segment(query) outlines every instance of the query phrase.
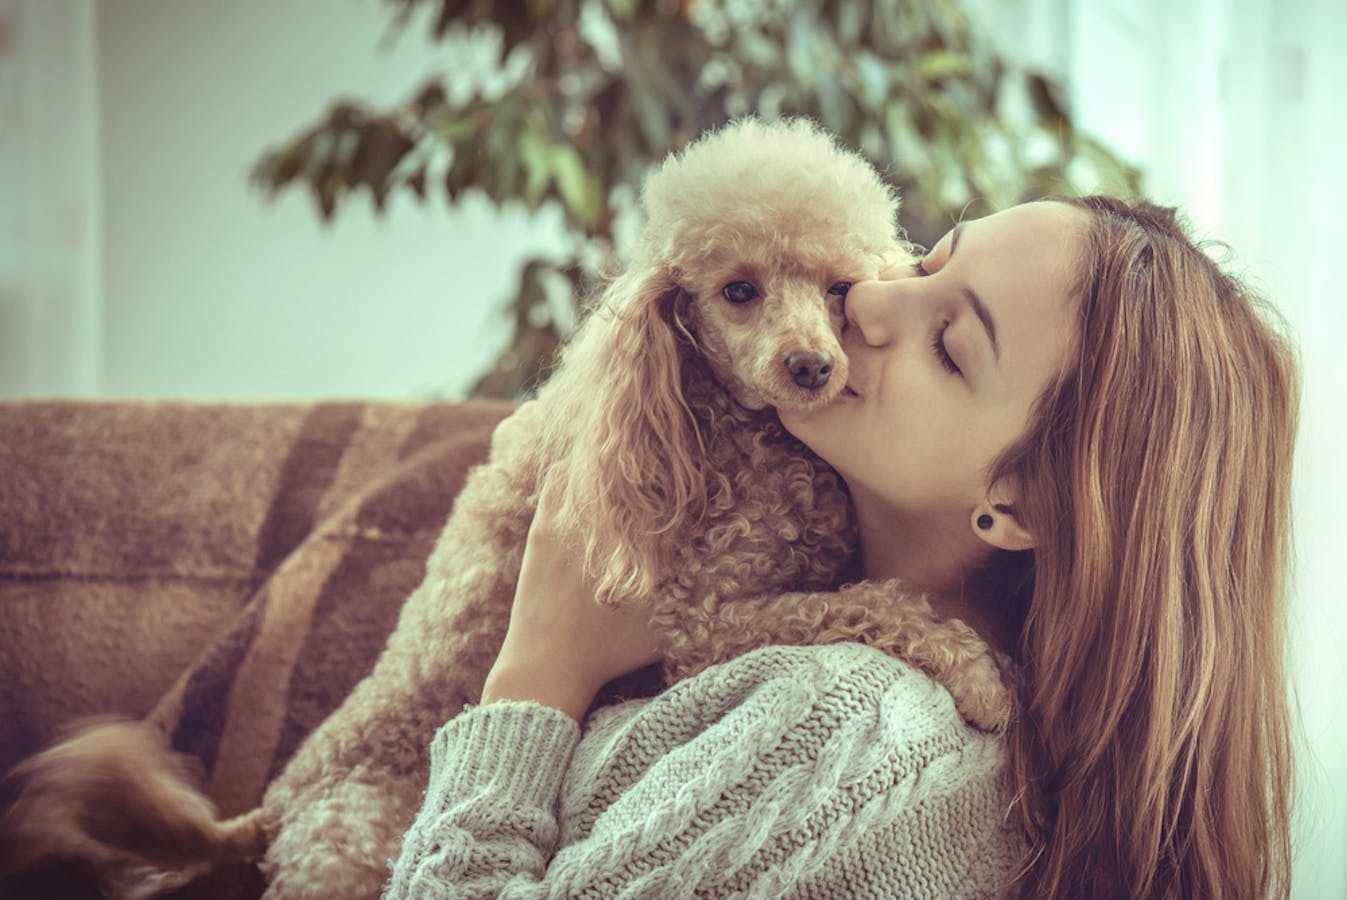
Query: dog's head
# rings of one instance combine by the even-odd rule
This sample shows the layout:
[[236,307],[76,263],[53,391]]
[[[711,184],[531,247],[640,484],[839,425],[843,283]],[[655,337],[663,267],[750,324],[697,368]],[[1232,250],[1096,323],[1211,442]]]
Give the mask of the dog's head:
[[556,376],[545,386],[555,434],[568,436],[569,446],[555,448],[552,476],[564,478],[567,516],[585,542],[587,565],[598,574],[597,593],[603,599],[649,596],[679,548],[704,522],[710,479],[723,478],[706,459],[707,441],[686,392],[689,363],[709,370],[711,377],[745,408],[808,409],[833,401],[847,386],[847,361],[838,342],[848,286],[910,256],[896,226],[898,199],[870,165],[805,119],[770,124],[744,119],[698,139],[650,176],[642,193],[648,221],[632,263],[607,287],[566,353]]
[[647,180],[642,197],[648,220],[635,266],[648,270],[654,284],[674,287],[675,318],[685,326],[717,379],[747,408],[809,409],[833,401],[847,383],[847,361],[839,343],[845,294],[852,283],[871,278],[909,253],[897,227],[898,198],[868,163],[806,119],[767,123],[747,118],[707,134],[670,159]]

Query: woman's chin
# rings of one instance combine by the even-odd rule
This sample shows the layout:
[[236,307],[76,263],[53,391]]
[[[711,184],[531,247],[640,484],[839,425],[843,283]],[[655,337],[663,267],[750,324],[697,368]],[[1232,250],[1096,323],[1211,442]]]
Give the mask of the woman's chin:
[[829,421],[832,417],[829,412],[842,402],[840,398],[832,404],[810,410],[779,410],[778,415],[783,427],[793,436],[826,461],[830,450],[836,442],[840,426],[835,422]]
[[797,438],[807,443],[805,435],[800,433],[797,428],[806,433],[810,430],[808,426],[809,420],[815,415],[817,411],[806,411],[797,409],[777,408],[778,418],[787,431]]

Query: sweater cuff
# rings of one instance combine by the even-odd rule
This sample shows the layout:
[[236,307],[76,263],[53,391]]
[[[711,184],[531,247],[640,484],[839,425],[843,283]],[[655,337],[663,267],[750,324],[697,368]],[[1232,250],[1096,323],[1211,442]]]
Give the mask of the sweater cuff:
[[485,793],[510,804],[551,806],[556,800],[580,735],[579,725],[568,715],[553,708],[529,701],[502,701],[468,709],[442,727],[431,744],[431,769],[428,795],[443,797],[446,806]]

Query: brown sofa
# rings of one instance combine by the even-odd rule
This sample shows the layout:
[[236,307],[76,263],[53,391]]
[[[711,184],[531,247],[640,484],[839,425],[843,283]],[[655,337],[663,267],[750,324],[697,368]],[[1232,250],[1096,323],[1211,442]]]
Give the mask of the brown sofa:
[[[266,783],[309,732],[371,667],[413,586],[469,467],[484,458],[491,429],[511,408],[502,404],[329,403],[278,405],[105,402],[20,402],[0,404],[0,464],[5,486],[0,496],[0,771],[51,741],[70,720],[108,713],[148,719],[163,730],[175,747],[198,758],[207,791],[226,815],[255,806]],[[214,896],[255,894],[255,873],[210,892]]]

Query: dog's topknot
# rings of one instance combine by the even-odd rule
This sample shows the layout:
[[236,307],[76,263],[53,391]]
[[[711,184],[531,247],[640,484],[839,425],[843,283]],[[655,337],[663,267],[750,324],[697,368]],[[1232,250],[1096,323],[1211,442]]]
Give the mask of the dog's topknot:
[[656,258],[678,257],[710,226],[726,223],[727,212],[745,225],[773,221],[777,230],[812,236],[830,235],[856,252],[882,254],[889,253],[898,234],[898,195],[863,157],[841,146],[836,138],[807,118],[791,118],[768,122],[744,117],[699,137],[647,177],[642,196],[648,223],[645,249]]

